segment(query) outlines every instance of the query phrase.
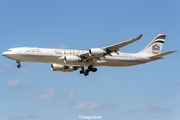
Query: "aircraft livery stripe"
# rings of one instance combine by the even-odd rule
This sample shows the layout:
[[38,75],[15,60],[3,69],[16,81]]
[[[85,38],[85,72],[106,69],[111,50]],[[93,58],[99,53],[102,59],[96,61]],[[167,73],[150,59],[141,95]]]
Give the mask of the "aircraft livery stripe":
[[164,41],[166,39],[157,39],[154,41]]
[[160,39],[156,39],[154,43],[157,42],[159,42],[164,43],[165,39],[164,39],[158,38]]
[[161,35],[156,38],[157,39],[165,39],[166,35]]

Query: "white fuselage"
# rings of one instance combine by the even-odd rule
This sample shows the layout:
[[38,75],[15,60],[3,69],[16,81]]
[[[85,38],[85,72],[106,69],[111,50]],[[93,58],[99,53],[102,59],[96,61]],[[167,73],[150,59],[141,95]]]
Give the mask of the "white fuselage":
[[[4,56],[10,59],[18,61],[27,62],[34,62],[53,63],[65,65],[80,66],[88,66],[92,63],[85,62],[69,63],[65,63],[64,60],[64,56],[77,56],[84,53],[86,53],[89,51],[79,50],[60,49],[38,48],[30,47],[29,47],[21,47],[17,48],[14,48],[10,49],[3,53]],[[125,66],[130,66],[145,63],[151,61],[148,56],[136,54],[126,53],[117,52],[117,53],[114,52],[110,54],[100,58],[101,59],[93,60],[94,67],[95,66],[118,66],[116,67]]]

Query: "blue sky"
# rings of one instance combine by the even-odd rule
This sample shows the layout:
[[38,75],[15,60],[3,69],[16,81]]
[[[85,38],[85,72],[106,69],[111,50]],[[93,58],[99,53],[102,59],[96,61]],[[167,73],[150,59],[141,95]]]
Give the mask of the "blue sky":
[[[22,63],[22,68],[17,70],[15,61],[10,60],[2,56],[0,58],[0,120],[64,120],[69,119],[76,120],[80,120],[82,116],[102,116],[101,120],[118,119],[135,120],[139,119],[152,120],[166,119],[169,120],[180,120],[180,77],[179,73],[180,69],[180,53],[177,52],[161,60],[138,66],[120,68],[112,67],[102,67],[98,68],[98,72],[91,74],[87,77],[80,75],[78,70],[72,73],[54,72],[50,70],[50,64],[34,63]],[[57,48],[64,47],[72,49],[82,49],[87,50],[94,47],[102,47],[120,42],[137,36],[142,33],[144,35],[141,40],[125,47],[120,50],[123,52],[135,53],[143,49],[157,34],[162,33],[167,34],[164,47],[162,51],[175,50],[180,51],[179,45],[180,17],[180,2],[177,0],[169,1],[159,0],[157,1],[153,0],[149,1],[139,0],[98,0],[94,1],[86,0],[64,0],[60,1],[50,0],[26,1],[22,0],[15,1],[5,0],[0,0],[0,53],[4,52],[8,48],[23,46]]]

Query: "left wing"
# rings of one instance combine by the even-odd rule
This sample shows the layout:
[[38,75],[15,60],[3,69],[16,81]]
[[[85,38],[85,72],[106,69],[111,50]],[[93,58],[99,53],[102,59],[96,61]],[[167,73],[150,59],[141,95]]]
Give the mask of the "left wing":
[[138,40],[140,40],[143,35],[144,34],[140,34],[138,37],[128,40],[127,41],[116,44],[109,46],[104,47],[102,48],[110,51],[110,52],[113,51],[117,51],[121,48],[125,46]]

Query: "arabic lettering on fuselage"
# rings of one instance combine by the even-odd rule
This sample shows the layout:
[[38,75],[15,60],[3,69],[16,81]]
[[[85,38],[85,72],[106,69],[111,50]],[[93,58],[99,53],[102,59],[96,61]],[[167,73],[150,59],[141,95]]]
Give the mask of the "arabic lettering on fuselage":
[[85,53],[83,52],[85,51],[72,50],[55,50],[54,52],[57,54],[64,54],[77,55]]

